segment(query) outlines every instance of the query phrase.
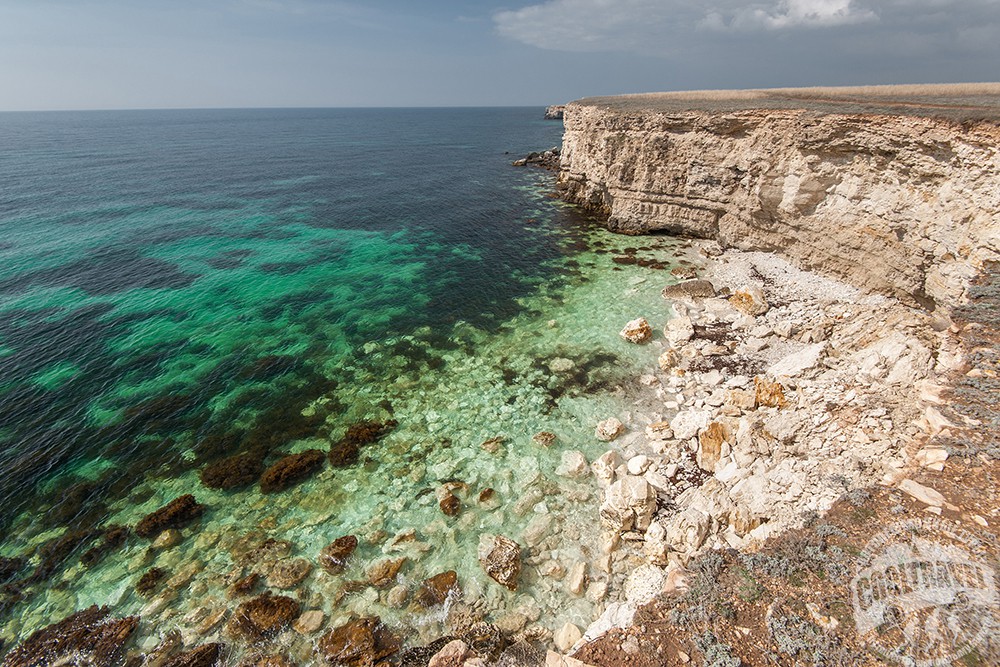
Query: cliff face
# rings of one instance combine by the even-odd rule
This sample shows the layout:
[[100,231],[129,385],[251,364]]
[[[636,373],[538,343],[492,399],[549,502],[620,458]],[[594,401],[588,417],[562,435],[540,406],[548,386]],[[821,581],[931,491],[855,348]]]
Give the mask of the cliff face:
[[662,231],[718,239],[724,246],[779,252],[805,268],[828,272],[869,290],[887,293],[928,308],[960,302],[970,279],[990,261],[1000,260],[1000,127],[995,119],[974,115],[961,122],[932,106],[925,115],[904,104],[905,111],[837,110],[825,105],[788,102],[755,108],[755,103],[699,105],[640,103],[644,98],[622,98],[627,104],[610,98],[567,105],[560,179],[566,198],[607,215],[610,229],[629,234]]

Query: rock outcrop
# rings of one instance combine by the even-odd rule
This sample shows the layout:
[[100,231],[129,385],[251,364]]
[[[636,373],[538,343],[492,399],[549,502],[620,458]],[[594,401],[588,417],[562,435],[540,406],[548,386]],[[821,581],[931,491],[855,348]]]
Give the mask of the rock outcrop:
[[973,86],[937,86],[658,94],[581,100],[566,106],[560,181],[566,198],[607,215],[610,229],[631,234],[660,231],[717,239],[722,245],[746,250],[777,251],[804,268],[822,270],[867,290],[886,293],[923,308],[955,305],[964,295],[970,279],[989,261],[1000,259],[1000,83]]

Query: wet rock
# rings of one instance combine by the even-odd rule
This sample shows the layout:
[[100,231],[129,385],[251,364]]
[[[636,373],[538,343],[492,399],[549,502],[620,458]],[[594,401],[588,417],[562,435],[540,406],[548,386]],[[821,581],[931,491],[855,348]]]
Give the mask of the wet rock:
[[225,458],[210,464],[201,470],[200,477],[201,481],[204,486],[215,489],[226,490],[235,489],[249,486],[259,479],[264,469],[263,460],[259,452],[250,452]]
[[61,621],[39,630],[11,650],[4,659],[3,667],[40,667],[54,665],[118,665],[123,658],[126,645],[138,626],[139,617],[109,618],[110,610],[106,607],[94,606],[75,613]]
[[214,667],[220,663],[223,655],[223,645],[219,643],[211,643],[196,647],[188,651],[182,653],[167,661],[163,667]]
[[615,439],[624,432],[624,425],[617,419],[612,417],[598,423],[595,429],[595,437],[599,440],[607,442]]
[[54,574],[81,548],[92,541],[100,535],[99,531],[91,529],[71,530],[58,537],[44,543],[38,550],[39,562],[28,579],[28,583],[36,583],[46,580]]
[[287,656],[279,655],[254,656],[243,660],[238,667],[295,667],[295,664]]
[[461,503],[459,498],[448,490],[439,501],[439,507],[446,516],[457,516],[461,510]]
[[628,322],[620,332],[620,336],[630,343],[639,344],[646,343],[652,338],[653,332],[651,327],[646,319],[641,317]]
[[385,626],[378,617],[366,617],[353,620],[342,626],[334,629],[320,639],[318,643],[318,649],[329,663],[351,667],[369,667],[399,651],[401,644],[401,640]]
[[289,589],[294,587],[301,583],[308,575],[312,569],[312,564],[307,560],[303,558],[295,558],[278,561],[268,575],[267,582],[268,586],[281,589]]
[[0,584],[5,583],[13,579],[26,563],[26,559],[17,557],[13,558],[0,556]]
[[556,434],[546,431],[541,431],[532,436],[532,440],[536,443],[544,447],[548,447],[552,446],[557,438]]
[[161,581],[165,579],[168,573],[167,571],[161,568],[151,568],[140,577],[135,586],[136,592],[144,596],[149,596],[156,591]]
[[163,531],[170,528],[182,528],[201,516],[206,508],[197,502],[194,496],[190,494],[186,494],[175,499],[163,507],[144,517],[136,526],[135,531],[138,536],[149,539],[157,536]]
[[293,629],[298,633],[304,635],[312,634],[318,631],[323,625],[325,621],[325,615],[323,611],[319,610],[311,610],[305,612],[297,618],[293,625]]
[[388,420],[384,422],[372,421],[362,421],[349,426],[344,436],[331,446],[329,456],[331,464],[335,467],[346,467],[357,462],[362,447],[378,441],[399,424],[394,420]]
[[160,532],[151,545],[153,549],[163,550],[171,548],[179,544],[183,539],[182,533],[176,529],[171,528]]
[[735,291],[729,299],[729,303],[737,310],[747,315],[754,316],[758,316],[766,314],[770,307],[762,288],[754,286],[744,289]]
[[676,284],[667,286],[660,292],[664,299],[685,299],[710,298],[715,296],[716,291],[712,283],[706,280],[687,280]]
[[238,597],[248,595],[254,592],[260,580],[260,574],[255,572],[238,580],[230,587],[229,592],[230,597]]
[[416,603],[421,607],[428,608],[443,604],[451,593],[460,594],[461,590],[458,585],[457,574],[453,569],[433,576],[423,581],[415,596]]
[[440,649],[427,663],[427,667],[463,667],[467,660],[476,657],[467,644],[460,640],[453,640]]
[[290,625],[300,615],[300,605],[296,600],[283,596],[274,596],[269,593],[265,594],[242,603],[237,608],[230,621],[229,626],[233,634],[257,641],[271,637]]
[[571,360],[566,358],[558,357],[549,361],[548,364],[549,370],[553,373],[566,373],[573,370],[575,367],[575,363]]
[[512,540],[501,535],[486,535],[481,536],[478,548],[478,557],[485,572],[494,580],[511,590],[516,590],[521,568],[521,550],[519,545]]
[[[80,560],[85,567],[92,567],[96,565],[109,554],[119,550],[124,547],[131,530],[126,526],[118,526],[116,525],[105,528],[100,543],[83,553]],[[2,575],[0,575],[0,581],[2,581]]]
[[358,538],[352,535],[348,535],[339,538],[323,549],[319,556],[319,564],[328,572],[335,574],[342,572],[345,568],[348,560],[358,546]]
[[386,596],[386,603],[388,607],[397,609],[403,607],[406,603],[409,597],[409,589],[404,585],[397,585],[390,589]]
[[394,583],[397,575],[408,559],[402,556],[401,558],[389,558],[378,561],[371,566],[367,571],[366,575],[368,583],[377,588],[384,588]]
[[297,454],[291,454],[280,459],[269,467],[260,477],[260,488],[263,493],[269,493],[280,492],[309,477],[321,469],[326,456],[322,451],[315,449],[310,449]]

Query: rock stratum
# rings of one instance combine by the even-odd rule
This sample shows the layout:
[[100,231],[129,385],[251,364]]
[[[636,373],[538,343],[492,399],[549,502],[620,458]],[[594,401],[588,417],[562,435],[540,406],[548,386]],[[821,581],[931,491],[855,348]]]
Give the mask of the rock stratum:
[[565,198],[606,215],[610,229],[629,234],[660,231],[718,240],[722,245],[750,251],[777,251],[805,269],[819,269],[868,290],[893,295],[907,303],[929,309],[961,303],[971,279],[988,263],[1000,257],[1000,83],[949,85],[668,93],[585,99],[566,105],[560,182]]

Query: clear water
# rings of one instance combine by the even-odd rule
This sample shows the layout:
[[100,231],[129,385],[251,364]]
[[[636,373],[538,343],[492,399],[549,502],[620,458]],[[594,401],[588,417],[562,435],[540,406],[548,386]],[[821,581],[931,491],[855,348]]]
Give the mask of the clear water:
[[[348,571],[335,577],[317,568],[294,594],[336,620],[359,613],[380,615],[416,641],[439,633],[442,614],[388,608],[383,590],[339,592],[385,552],[397,531],[417,531],[399,582],[411,585],[443,570],[456,569],[463,589],[491,617],[537,608],[546,627],[588,622],[601,605],[567,592],[565,582],[539,573],[540,563],[585,561],[593,557],[597,503],[590,481],[555,476],[563,450],[579,449],[592,458],[603,450],[592,434],[595,421],[629,410],[620,390],[656,359],[651,349],[627,345],[616,334],[624,322],[642,314],[661,324],[663,272],[612,261],[631,239],[610,236],[552,197],[553,175],[509,166],[520,153],[559,144],[561,128],[532,109],[147,111],[0,115],[0,555],[28,559],[0,596],[0,636],[11,642],[90,603],[111,604],[117,613],[142,613],[146,646],[175,626],[189,638],[208,641],[223,627],[193,636],[204,612],[236,605],[224,594],[236,560],[234,543],[251,532],[292,542],[292,554],[314,560],[320,549],[341,534],[357,534],[363,541]],[[222,493],[201,486],[197,471],[218,458],[257,448],[269,463],[286,453],[330,446],[354,421],[390,418],[400,425],[347,469],[329,468],[283,493],[263,495],[256,486]],[[209,508],[178,547],[153,553],[137,536],[90,568],[79,562],[92,540],[77,545],[48,576],[23,583],[44,556],[38,547],[80,528],[129,523],[186,492]],[[529,553],[519,589],[510,593],[486,578],[475,559],[480,534],[498,532],[518,539],[529,522],[551,521],[551,540]],[[139,575],[152,566],[199,570],[192,580],[151,601],[132,590]],[[463,510],[456,518],[441,513],[434,490],[456,480]],[[638,251],[666,263],[674,254],[668,240]],[[544,429],[559,436],[549,449],[530,439]],[[505,440],[496,453],[480,446],[494,436]],[[478,503],[484,488],[496,489],[496,502]],[[288,632],[275,641],[305,641]]]

